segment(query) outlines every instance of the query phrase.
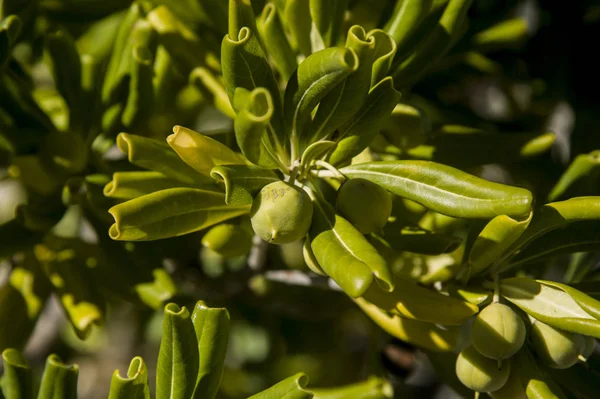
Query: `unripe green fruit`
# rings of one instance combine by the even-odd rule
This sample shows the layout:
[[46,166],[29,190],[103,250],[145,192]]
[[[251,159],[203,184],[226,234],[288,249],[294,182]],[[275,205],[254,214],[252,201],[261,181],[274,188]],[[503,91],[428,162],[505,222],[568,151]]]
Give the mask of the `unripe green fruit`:
[[310,227],[313,213],[313,205],[308,195],[298,187],[282,181],[278,181],[265,186],[255,198],[253,202],[250,215],[253,229],[264,241],[276,244],[284,244],[294,242],[306,236]]
[[481,311],[473,323],[471,331],[472,344],[483,356],[493,359],[499,360],[508,358],[515,354],[522,346],[525,340],[526,334],[526,328],[524,322],[518,314],[509,307],[503,304],[495,303],[488,306]]
[[531,339],[536,353],[541,360],[548,366],[552,368],[561,369],[570,367],[576,363],[581,350],[584,346],[584,339],[581,335],[557,329],[537,320],[533,325],[531,331]]
[[584,336],[584,343],[581,352],[581,356],[586,360],[591,356],[595,349],[595,343],[596,341],[594,337],[586,336]]
[[239,225],[223,223],[213,227],[206,233],[202,239],[202,244],[217,253],[226,258],[241,256],[249,252],[252,244],[252,234],[245,228]]
[[472,346],[462,350],[457,358],[455,371],[458,378],[466,387],[478,392],[490,392],[500,390],[506,383],[510,373],[510,363],[507,361],[502,362],[501,368],[498,368],[498,362],[483,356]]
[[362,233],[365,234],[380,230],[387,223],[392,211],[392,195],[380,186],[367,180],[358,178],[350,179],[343,183],[338,192],[336,203],[337,211],[352,224]]

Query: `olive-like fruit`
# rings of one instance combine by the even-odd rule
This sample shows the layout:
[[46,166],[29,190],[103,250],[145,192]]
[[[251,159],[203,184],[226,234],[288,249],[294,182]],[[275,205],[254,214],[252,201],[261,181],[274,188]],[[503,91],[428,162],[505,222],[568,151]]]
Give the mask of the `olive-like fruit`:
[[225,258],[235,257],[244,255],[248,253],[252,245],[252,234],[248,229],[239,225],[224,223],[213,227],[206,233],[202,239],[202,244]]
[[364,179],[356,178],[350,179],[343,183],[338,192],[336,203],[336,210],[362,233],[365,234],[380,230],[387,223],[392,211],[392,195],[383,188],[376,184]]
[[531,331],[531,340],[536,353],[541,360],[548,366],[552,368],[561,369],[570,367],[576,363],[580,354],[581,350],[584,346],[584,339],[581,335],[557,329],[537,320],[533,325]]
[[519,378],[519,375],[516,375],[514,368],[504,386],[500,389],[496,391],[490,392],[487,394],[493,399],[528,399],[527,395],[526,390]]
[[471,337],[473,346],[484,356],[493,359],[500,360],[508,358],[515,354],[522,346],[525,340],[526,334],[526,328],[524,323],[520,316],[508,306],[500,303],[493,303],[481,311],[473,322],[471,330]]
[[581,356],[585,359],[587,360],[592,354],[594,352],[595,348],[596,339],[593,337],[588,336],[584,336],[584,342],[583,346],[581,350]]
[[294,242],[306,236],[311,225],[313,210],[313,206],[308,194],[298,187],[282,181],[266,184],[255,198],[252,205],[250,216],[253,229],[263,240],[275,244],[284,244]]
[[503,361],[499,369],[498,362],[483,356],[471,345],[459,353],[457,358],[455,371],[458,378],[466,387],[478,392],[490,392],[500,390],[506,383],[510,373],[510,365],[509,361]]

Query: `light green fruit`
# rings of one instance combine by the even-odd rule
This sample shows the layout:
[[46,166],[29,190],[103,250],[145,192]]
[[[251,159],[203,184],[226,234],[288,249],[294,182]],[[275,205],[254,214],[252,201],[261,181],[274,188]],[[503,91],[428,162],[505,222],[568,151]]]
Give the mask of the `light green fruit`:
[[506,383],[510,373],[510,365],[509,361],[503,361],[499,369],[497,361],[484,357],[472,346],[469,346],[461,352],[457,358],[455,371],[458,378],[466,387],[478,392],[490,392],[500,390]]
[[306,236],[310,227],[313,213],[313,205],[308,195],[300,188],[282,181],[278,181],[265,186],[255,198],[253,202],[250,215],[253,229],[265,241],[276,244],[284,244],[294,242]]
[[515,370],[513,370],[504,386],[500,389],[496,391],[487,393],[493,399],[528,399],[527,395],[526,390],[519,378],[519,375],[515,375]]
[[210,229],[204,236],[202,239],[202,244],[206,247],[226,258],[241,256],[248,253],[252,244],[252,233],[240,225],[230,224],[220,224]]
[[354,178],[346,181],[339,189],[336,202],[337,211],[360,231],[361,233],[366,234],[380,230],[387,222],[391,214],[392,208],[392,195],[383,188],[376,184],[364,179]]
[[584,343],[581,352],[581,356],[586,360],[591,356],[595,349],[595,343],[596,341],[594,337],[586,336],[584,336]]
[[537,320],[533,325],[531,331],[531,340],[537,355],[546,365],[552,368],[561,369],[570,367],[576,363],[581,351],[585,344],[583,336],[569,332],[557,329]]
[[482,310],[474,321],[471,330],[472,345],[483,355],[489,358],[499,360],[508,358],[515,354],[522,346],[525,340],[526,334],[526,328],[524,323],[520,316],[508,306],[498,303],[494,303]]

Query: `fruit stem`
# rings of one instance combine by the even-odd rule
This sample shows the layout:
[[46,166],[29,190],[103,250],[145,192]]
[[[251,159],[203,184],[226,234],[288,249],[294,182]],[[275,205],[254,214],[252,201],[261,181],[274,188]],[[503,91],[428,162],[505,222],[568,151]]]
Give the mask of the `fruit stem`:
[[495,275],[494,276],[494,287],[493,302],[495,303],[499,303],[500,301],[500,289],[499,278],[497,274]]
[[321,160],[314,161],[316,165],[326,169],[332,173],[334,177],[341,180],[345,180],[346,178],[340,171],[330,164],[326,162]]

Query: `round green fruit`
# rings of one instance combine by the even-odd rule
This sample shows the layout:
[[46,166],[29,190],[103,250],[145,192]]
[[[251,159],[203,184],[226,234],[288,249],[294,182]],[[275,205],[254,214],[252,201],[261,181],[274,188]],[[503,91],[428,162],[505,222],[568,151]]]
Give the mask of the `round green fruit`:
[[254,199],[250,213],[253,230],[265,241],[276,244],[284,244],[294,242],[306,236],[310,227],[313,213],[313,205],[308,195],[298,187],[282,181],[278,181],[265,186]]
[[213,227],[206,233],[202,239],[202,244],[225,258],[235,257],[244,255],[248,253],[252,245],[252,234],[245,228],[239,225],[223,223]]
[[537,320],[533,325],[531,331],[531,340],[537,355],[546,365],[552,368],[561,369],[570,367],[576,363],[581,351],[585,344],[583,336],[569,332],[557,329]]
[[525,340],[526,334],[526,328],[524,323],[520,316],[508,306],[498,303],[494,303],[483,309],[478,315],[474,321],[471,330],[471,337],[473,346],[484,356],[493,359],[500,360],[508,358],[515,354],[522,346]]
[[378,185],[367,180],[358,178],[350,179],[343,183],[338,192],[336,203],[337,211],[362,233],[365,234],[380,230],[387,223],[392,211],[392,195],[387,191]]
[[455,371],[458,378],[465,386],[472,390],[479,392],[492,392],[501,389],[507,382],[510,372],[510,363],[507,361],[502,362],[501,367],[498,369],[498,362],[483,356],[472,346],[461,351],[457,358]]

